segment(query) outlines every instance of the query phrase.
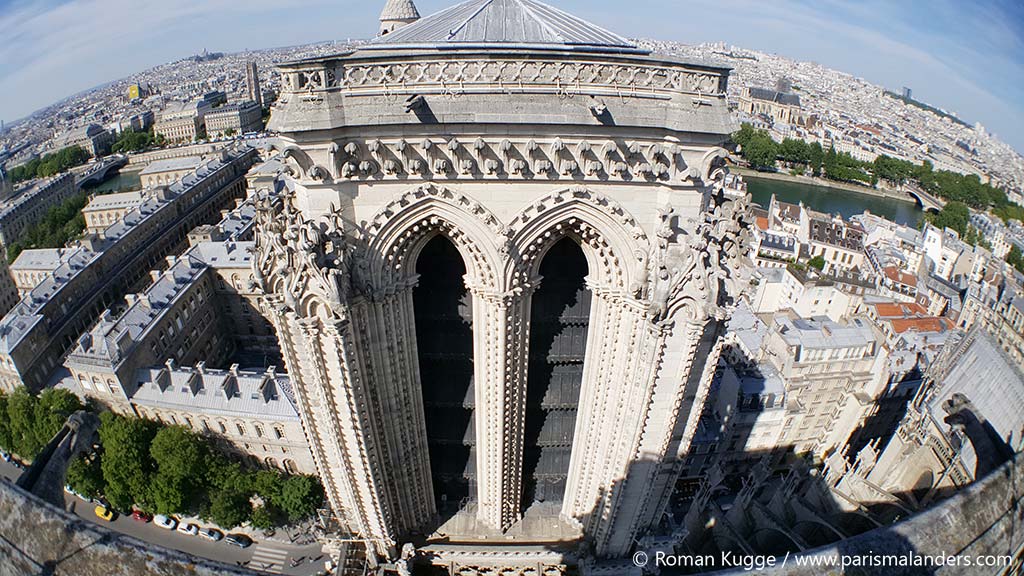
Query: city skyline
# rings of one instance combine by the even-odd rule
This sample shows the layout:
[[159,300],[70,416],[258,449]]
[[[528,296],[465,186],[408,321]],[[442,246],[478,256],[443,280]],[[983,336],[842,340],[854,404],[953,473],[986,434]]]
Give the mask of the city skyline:
[[[1017,513],[1024,491],[1024,234],[1024,158],[994,133],[1020,122],[1019,8],[994,0],[971,14],[950,1],[863,2],[639,0],[628,5],[599,0],[320,0],[229,2],[225,0],[9,0],[0,17],[11,38],[0,41],[0,107],[60,99],[0,133],[0,564],[20,574],[370,576],[597,576],[755,571],[766,576],[850,568],[871,576],[918,568],[992,576],[1020,568],[1024,541]],[[987,130],[899,96],[900,91],[975,120],[952,100],[968,100]]]
[[[813,3],[791,0],[765,7],[754,2],[741,2],[725,17],[707,0],[696,0],[681,8],[665,0],[639,0],[634,13],[672,15],[639,22],[624,22],[616,17],[617,5],[607,2],[555,1],[557,8],[585,15],[596,23],[631,37],[695,43],[716,41],[815,62],[897,91],[904,85],[912,88],[917,99],[958,114],[969,123],[979,122],[1021,152],[1024,148],[1024,66],[1013,57],[1024,49],[1024,7],[1000,0],[987,1],[966,11],[955,2],[851,5],[839,2]],[[179,2],[171,6],[121,0],[20,0],[0,8],[0,25],[16,32],[0,42],[0,87],[5,95],[0,103],[0,116],[9,122],[77,93],[207,49],[226,52],[366,37],[379,13],[378,4],[307,0],[285,6],[265,0],[257,0],[242,6],[224,0]],[[417,4],[424,15],[446,7],[444,0],[423,0]],[[322,14],[314,20],[287,15],[295,10]],[[38,93],[54,94],[54,102],[39,102]],[[92,30],[119,32],[96,35]]]

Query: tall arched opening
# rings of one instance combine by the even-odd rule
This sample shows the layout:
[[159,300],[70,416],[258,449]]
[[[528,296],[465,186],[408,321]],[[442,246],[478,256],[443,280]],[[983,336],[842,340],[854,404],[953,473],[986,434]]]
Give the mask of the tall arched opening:
[[560,503],[564,498],[583,374],[589,324],[591,294],[584,281],[588,273],[587,261],[579,245],[571,238],[564,238],[550,248],[540,265],[541,284],[532,297],[523,461],[523,496],[524,508],[539,503]]
[[457,248],[443,235],[435,235],[423,248],[415,265],[419,281],[413,293],[418,354],[431,473],[437,509],[442,519],[452,516],[466,500],[475,497],[474,467],[475,461],[472,312],[472,300],[463,280],[467,269]]

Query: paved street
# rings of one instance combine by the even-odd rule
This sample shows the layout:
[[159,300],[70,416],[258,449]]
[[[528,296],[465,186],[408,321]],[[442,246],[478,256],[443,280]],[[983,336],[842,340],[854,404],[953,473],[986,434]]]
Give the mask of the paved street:
[[[94,515],[94,505],[78,498],[65,494],[66,509],[85,519],[142,540],[202,557],[227,563],[241,564],[251,569],[294,576],[310,576],[322,572],[327,558],[322,556],[320,544],[296,545],[270,540],[264,540],[254,537],[255,544],[246,549],[240,549],[223,541],[211,542],[199,537],[187,535],[161,528],[151,523],[142,523],[124,515],[119,515],[111,522],[105,522]],[[14,482],[22,472],[11,463],[0,461],[0,475]],[[293,561],[297,561],[296,566],[292,566]]]

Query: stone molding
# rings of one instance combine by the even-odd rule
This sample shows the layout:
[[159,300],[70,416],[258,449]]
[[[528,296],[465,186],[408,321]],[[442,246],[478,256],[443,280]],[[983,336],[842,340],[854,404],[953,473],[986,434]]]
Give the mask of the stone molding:
[[488,139],[478,137],[465,142],[450,134],[425,137],[417,143],[401,138],[343,139],[330,143],[319,165],[310,154],[293,145],[278,146],[289,173],[303,182],[325,185],[347,182],[409,181],[510,180],[563,182],[614,182],[680,184],[689,183],[700,185],[720,180],[721,160],[728,152],[718,147],[707,153],[704,148],[697,150],[661,139],[619,139],[550,137],[543,140],[518,138]]
[[291,97],[314,97],[321,92],[339,92],[345,95],[397,97],[412,94],[441,94],[455,98],[467,93],[554,94],[567,98],[584,95],[666,99],[677,95],[724,96],[727,75],[688,67],[684,65],[570,59],[538,57],[527,61],[515,56],[481,58],[465,57],[413,59],[404,54],[400,60],[360,61],[338,59],[282,65],[282,95],[284,103]]

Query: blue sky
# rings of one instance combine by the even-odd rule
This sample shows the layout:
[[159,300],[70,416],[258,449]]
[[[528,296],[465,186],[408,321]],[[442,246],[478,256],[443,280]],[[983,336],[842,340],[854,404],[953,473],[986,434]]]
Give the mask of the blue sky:
[[[720,41],[804,60],[811,60],[891,88],[910,86],[918,99],[955,112],[968,121],[978,121],[1020,151],[1024,149],[1024,3],[1019,0],[866,0],[855,2],[792,0],[547,0],[555,5],[626,36],[654,38],[692,43]],[[225,51],[299,44],[315,41],[366,37],[376,32],[376,20],[383,0],[0,0],[0,118],[16,119],[71,94],[202,50]],[[455,0],[416,0],[423,15],[452,4]]]

